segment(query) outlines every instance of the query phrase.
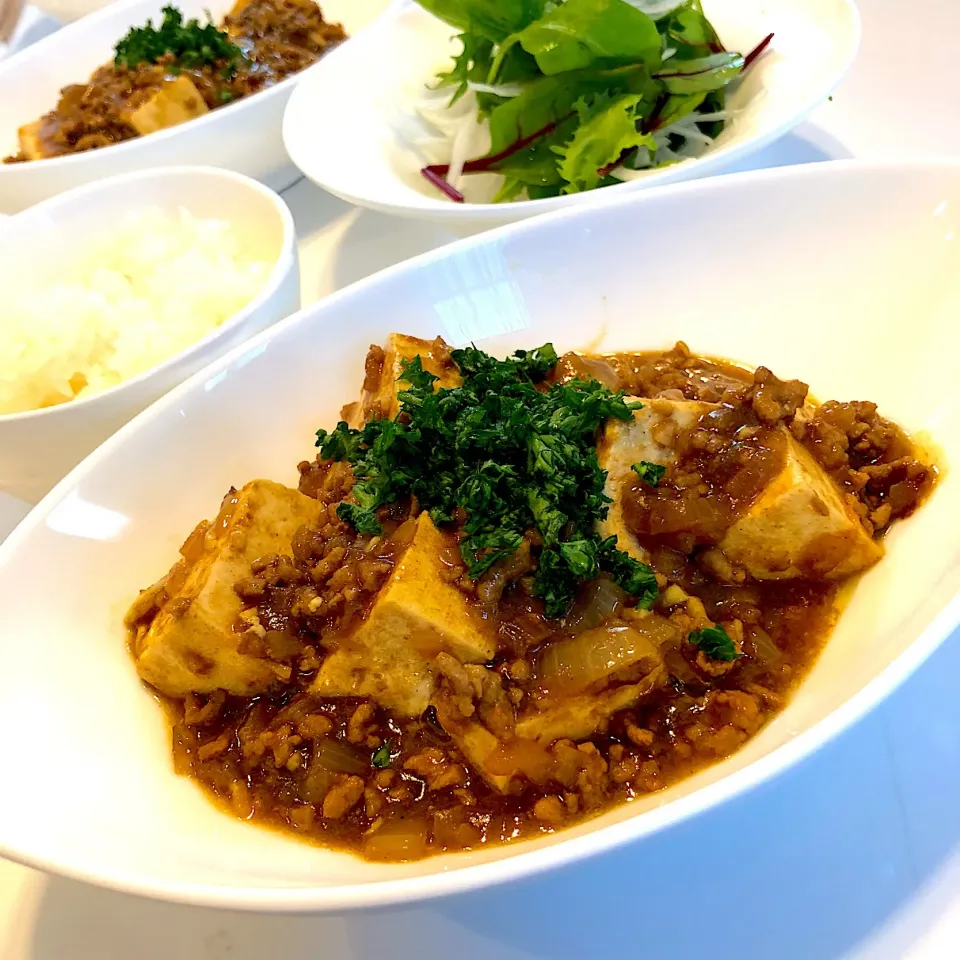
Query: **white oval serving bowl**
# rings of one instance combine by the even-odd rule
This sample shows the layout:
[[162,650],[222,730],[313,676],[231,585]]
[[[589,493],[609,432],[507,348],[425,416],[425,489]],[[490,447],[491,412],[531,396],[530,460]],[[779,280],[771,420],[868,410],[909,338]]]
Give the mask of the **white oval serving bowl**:
[[[860,38],[859,14],[853,0],[704,0],[704,9],[728,48],[748,52],[770,32],[776,33],[770,48],[751,66],[739,88],[729,96],[729,107],[740,111],[703,157],[659,169],[638,180],[563,197],[498,204],[452,203],[420,176],[424,160],[407,140],[413,101],[409,91],[434,83],[435,74],[460,46],[453,40],[454,30],[410,1],[394,9],[347,48],[322,63],[298,86],[287,107],[283,127],[284,142],[294,163],[313,181],[345,201],[391,214],[440,222],[458,232],[469,233],[561,208],[593,202],[598,195],[623,197],[626,193],[713,173],[772,142],[801,122],[838,84],[855,58]],[[336,95],[349,89],[349,98]]]
[[[195,376],[129,424],[65,479],[0,547],[0,729],[31,731],[5,740],[8,783],[0,795],[0,854],[42,868],[126,891],[200,904],[259,910],[336,910],[438,896],[514,879],[632,842],[756,785],[814,750],[886,695],[960,622],[960,476],[949,468],[960,460],[960,395],[928,386],[950,384],[960,340],[960,162],[890,165],[820,164],[690,183],[526,222],[419,257],[341,291],[273,328]],[[823,655],[786,709],[738,753],[671,788],[542,839],[401,865],[368,863],[241,822],[213,807],[192,781],[173,774],[168,728],[160,709],[138,680],[127,651],[121,616],[138,591],[168,569],[182,540],[200,518],[213,516],[227,487],[261,476],[295,484],[297,461],[313,456],[313,431],[336,422],[341,405],[359,393],[366,349],[393,330],[481,345],[498,353],[551,340],[561,349],[617,350],[666,347],[682,336],[696,351],[770,365],[779,375],[807,379],[818,398],[875,399],[887,415],[938,444],[945,474],[927,505],[889,535],[885,559],[863,577]],[[636,845],[638,876],[655,868]],[[641,252],[636,238],[652,234],[659,240]]]
[[245,308],[196,343],[145,372],[110,389],[57,406],[20,413],[0,415],[0,490],[34,503],[86,455],[142,409],[208,363],[300,307],[299,276],[295,229],[289,209],[275,193],[243,175],[208,168],[180,167],[125,175],[71,191],[0,222],[0,288],[9,289],[10,278],[34,278],[40,283],[57,280],[57,263],[69,262],[90,236],[98,235],[129,214],[152,206],[171,211],[181,207],[197,218],[228,220],[246,254],[274,265],[260,292]]
[[[101,149],[56,158],[0,166],[0,211],[14,212],[73,187],[116,174],[159,166],[198,164],[219,167],[248,175],[279,191],[298,178],[283,147],[281,129],[283,110],[294,87],[317,64],[269,89],[220,108],[187,123]],[[62,87],[85,81],[96,68],[112,59],[115,44],[133,26],[143,26],[149,17],[157,25],[165,0],[121,0],[87,16],[0,63],[0,150],[3,156],[17,153],[17,129],[55,108]],[[321,5],[326,19],[342,23],[351,37],[374,20],[388,5],[390,0],[326,0]],[[177,0],[184,17],[204,19],[208,9],[216,23],[234,6],[233,0]]]

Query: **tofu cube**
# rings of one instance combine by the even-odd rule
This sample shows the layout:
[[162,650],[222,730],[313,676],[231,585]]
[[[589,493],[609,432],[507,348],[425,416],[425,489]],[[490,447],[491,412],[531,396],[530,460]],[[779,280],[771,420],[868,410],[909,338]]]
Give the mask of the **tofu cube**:
[[437,676],[431,665],[409,647],[401,643],[366,646],[373,638],[358,634],[339,649],[329,654],[324,660],[312,687],[313,692],[324,697],[367,697],[399,716],[418,717],[428,706],[436,688]]
[[458,370],[451,358],[449,346],[440,338],[430,341],[395,333],[390,335],[379,371],[368,372],[360,402],[350,421],[351,426],[358,427],[371,420],[395,417],[399,410],[398,393],[407,386],[399,381],[403,364],[420,355],[423,369],[439,377],[434,388],[454,388],[463,383]]
[[39,160],[51,155],[51,151],[45,146],[43,139],[43,130],[44,120],[42,119],[20,127],[17,131],[21,154],[28,160]]
[[378,596],[366,620],[322,665],[312,689],[321,696],[370,696],[384,706],[406,716],[417,716],[427,707],[436,684],[434,657],[445,651],[464,663],[483,663],[494,657],[497,638],[457,586],[444,579],[446,542],[425,512],[419,516],[413,539]]
[[503,794],[510,794],[514,777],[490,770],[490,758],[500,752],[501,744],[497,737],[479,722],[472,721],[453,726],[445,727],[471,767],[479,772],[491,787]]
[[627,529],[623,517],[621,489],[625,482],[628,486],[636,477],[631,465],[640,461],[666,465],[676,457],[674,444],[680,432],[694,425],[700,417],[717,406],[701,401],[649,400],[628,396],[627,401],[639,400],[645,405],[634,412],[633,419],[628,421],[608,420],[597,446],[598,462],[607,473],[604,493],[611,499],[606,519],[597,524],[597,531],[602,537],[617,536],[618,547],[642,562],[648,562],[649,556],[632,532]]
[[237,580],[250,575],[250,562],[265,555],[290,552],[291,539],[299,526],[316,524],[320,503],[280,484],[259,479],[227,495],[216,522],[201,526],[184,546],[185,557],[166,578],[147,592],[147,596],[163,593],[164,600],[150,622],[142,620],[143,600],[134,603],[126,621],[138,631],[133,647],[140,677],[163,693],[173,696],[222,690],[247,697],[265,691],[277,677],[273,662],[238,652],[243,635],[233,629],[243,604],[233,588]]
[[801,444],[786,431],[787,451],[782,470],[767,486],[742,517],[732,525],[716,548],[731,563],[744,569],[757,580],[794,578],[827,579],[845,578],[872,565],[883,556],[883,547],[870,537],[838,487]]
[[127,115],[127,121],[142,136],[185,122],[210,112],[200,92],[188,76],[182,74],[176,77],[169,78],[142,104]]
[[[711,552],[758,580],[795,578],[842,579],[871,565],[883,555],[882,547],[867,534],[836,484],[786,428],[781,426],[786,452],[781,470]],[[598,447],[598,462],[608,473],[605,492],[612,499],[607,518],[597,526],[601,536],[617,535],[619,547],[641,561],[648,561],[647,553],[623,521],[622,488],[633,480],[632,464],[642,460],[665,465],[675,460],[677,436],[718,405],[698,401],[657,399],[647,400],[631,421],[608,421]]]

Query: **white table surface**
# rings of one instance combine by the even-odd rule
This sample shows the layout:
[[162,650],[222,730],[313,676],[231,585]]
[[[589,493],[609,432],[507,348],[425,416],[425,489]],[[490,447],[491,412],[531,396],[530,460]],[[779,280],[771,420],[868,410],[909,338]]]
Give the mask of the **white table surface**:
[[[925,960],[960,957],[960,695],[960,633],[881,707],[805,763],[745,797],[638,844],[570,869],[502,888],[398,910],[313,917],[267,917],[181,907],[123,896],[0,861],[0,960],[374,960],[604,960],[608,958],[780,960]],[[960,0],[861,0],[865,39],[858,64],[836,95],[804,126],[748,163],[750,167],[855,157],[897,157],[922,152],[960,156]],[[442,230],[353,209],[302,181],[285,193],[300,231],[304,303],[388,265],[453,239]],[[24,515],[25,507],[0,494],[0,538]],[[47,28],[29,17],[19,38],[36,39]]]

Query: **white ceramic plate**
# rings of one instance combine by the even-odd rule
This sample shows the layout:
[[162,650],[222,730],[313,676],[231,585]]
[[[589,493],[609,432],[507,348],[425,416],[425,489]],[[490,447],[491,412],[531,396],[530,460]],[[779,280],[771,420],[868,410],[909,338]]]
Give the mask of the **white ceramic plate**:
[[457,204],[446,199],[419,174],[424,161],[408,140],[415,91],[435,82],[435,74],[459,48],[451,28],[410,1],[397,7],[350,45],[324,61],[299,86],[288,104],[282,132],[291,159],[307,176],[332,193],[352,203],[403,216],[439,221],[460,232],[474,231],[567,206],[590,203],[601,193],[623,197],[626,193],[712,173],[773,141],[802,121],[835,88],[854,59],[859,44],[860,22],[854,0],[704,0],[704,9],[728,48],[748,52],[770,32],[776,34],[770,48],[750,69],[738,90],[729,97],[729,107],[740,112],[703,157],[655,171],[642,179],[595,191],[556,198],[500,204]]
[[239,312],[191,346],[129,380],[100,393],[53,407],[14,414],[0,414],[0,490],[35,503],[89,452],[157,398],[214,359],[300,308],[299,275],[295,228],[290,211],[278,195],[245,176],[212,168],[178,167],[127,174],[71,190],[0,222],[0,289],[8,290],[18,282],[49,286],[61,279],[60,266],[73,260],[86,243],[129,214],[152,207],[174,212],[182,207],[196,217],[228,221],[246,256],[273,265],[260,293]]
[[[695,182],[527,222],[437,251],[370,278],[279,324],[176,389],[113,437],[52,492],[0,549],[0,729],[5,730],[6,788],[0,792],[0,855],[123,890],[196,903],[262,910],[339,909],[442,895],[520,877],[641,838],[761,782],[822,744],[892,690],[960,621],[960,477],[948,468],[960,460],[960,394],[949,388],[960,343],[960,163],[919,163],[877,167],[838,162]],[[890,535],[886,559],[863,578],[823,656],[786,710],[736,755],[673,787],[549,838],[402,865],[369,864],[236,821],[212,806],[192,782],[172,774],[167,725],[128,657],[120,618],[136,591],[166,570],[184,536],[201,517],[213,515],[227,487],[261,475],[293,484],[298,460],[311,456],[314,429],[336,422],[341,404],[358,393],[365,350],[392,330],[478,343],[497,352],[553,340],[559,348],[628,349],[664,347],[681,336],[697,351],[768,365],[783,376],[807,378],[818,398],[875,399],[887,415],[938,442],[947,471],[929,503]],[[644,874],[643,847],[637,845],[638,876]]]
[[[115,174],[152,167],[182,164],[204,164],[244,173],[279,190],[293,182],[297,176],[283,147],[281,133],[282,112],[294,87],[311,68],[271,88],[213,111],[200,118],[172,128],[95,151],[27,163],[0,166],[0,211],[14,212],[67,189]],[[142,26],[149,17],[157,25],[165,0],[121,0],[83,18],[0,63],[0,153],[4,156],[18,152],[17,129],[55,108],[62,87],[84,82],[96,68],[112,58],[115,44],[133,26]],[[326,19],[342,23],[351,37],[369,24],[388,6],[390,0],[324,0],[322,7]],[[177,5],[186,17],[204,18],[207,9],[217,23],[234,6],[233,0],[178,0]]]

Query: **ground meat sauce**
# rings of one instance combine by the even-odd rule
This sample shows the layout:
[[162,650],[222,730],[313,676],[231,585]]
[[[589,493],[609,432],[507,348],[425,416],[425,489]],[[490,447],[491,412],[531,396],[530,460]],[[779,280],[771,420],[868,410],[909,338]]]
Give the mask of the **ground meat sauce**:
[[[221,27],[245,57],[230,71],[225,63],[193,69],[177,65],[169,54],[152,63],[141,63],[134,68],[112,62],[97,69],[86,83],[66,86],[55,109],[41,117],[38,135],[45,156],[58,156],[87,151],[138,137],[138,133],[129,121],[131,113],[155,95],[167,82],[183,75],[189,79],[201,96],[207,109],[213,110],[263,90],[310,66],[346,37],[341,25],[325,23],[321,10],[313,0],[253,0],[226,16]],[[4,163],[23,162],[32,159],[22,152],[4,159]]]
[[[739,748],[778,712],[818,654],[836,618],[839,583],[806,579],[756,581],[711,559],[711,550],[784,462],[788,436],[797,439],[836,480],[870,534],[879,537],[893,520],[908,515],[929,491],[936,475],[904,434],[867,403],[812,405],[802,383],[695,357],[680,343],[672,351],[600,358],[566,355],[551,374],[556,380],[591,377],[654,404],[663,399],[699,401],[711,405],[671,442],[678,453],[657,485],[631,483],[623,504],[626,524],[647,551],[661,589],[654,610],[684,638],[661,649],[666,681],[580,742],[562,738],[544,747],[512,738],[519,712],[559,694],[538,679],[538,666],[555,643],[590,628],[628,626],[646,615],[610,581],[588,583],[563,620],[547,620],[530,578],[537,536],[474,582],[464,575],[455,532],[445,533],[444,577],[459,586],[497,635],[497,654],[486,666],[465,666],[448,654],[436,658],[442,677],[435,701],[418,719],[399,721],[368,699],[318,697],[308,690],[321,662],[365,616],[411,538],[418,505],[410,502],[381,510],[382,535],[359,535],[337,517],[336,507],[354,484],[348,465],[318,460],[300,465],[300,490],[324,504],[317,526],[297,532],[290,555],[261,557],[234,589],[261,626],[246,648],[285,667],[287,677],[267,695],[247,699],[215,693],[169,702],[176,765],[237,815],[377,860],[398,861],[536,836],[670,785]],[[478,719],[505,745],[490,767],[527,772],[506,795],[493,789],[458,750],[451,736],[466,719]],[[706,624],[722,624],[741,655],[732,661],[713,660],[685,638]],[[367,380],[375,379],[384,355],[376,348],[368,360]],[[612,677],[626,684],[639,679],[634,667]]]

